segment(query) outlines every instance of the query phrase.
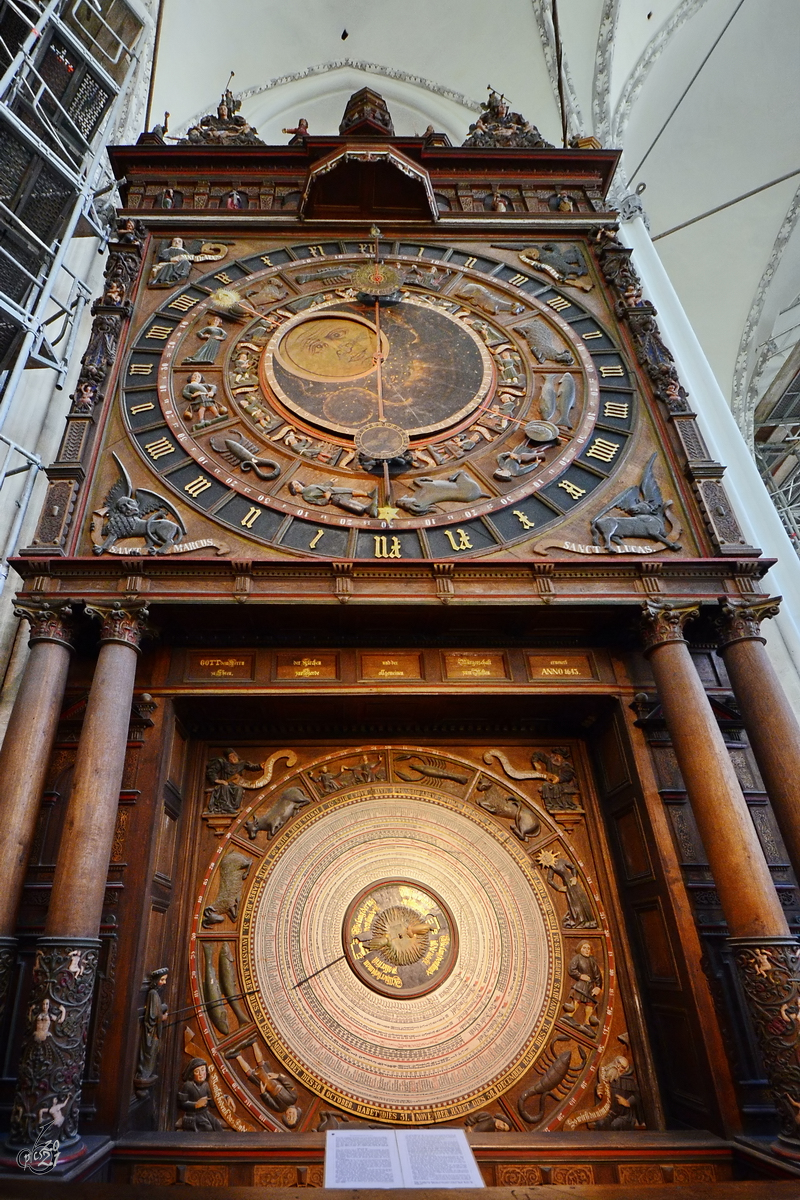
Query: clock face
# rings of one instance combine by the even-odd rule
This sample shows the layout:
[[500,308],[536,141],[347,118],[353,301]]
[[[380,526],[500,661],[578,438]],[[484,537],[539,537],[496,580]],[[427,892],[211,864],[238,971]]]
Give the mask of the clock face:
[[625,361],[611,336],[592,313],[533,268],[520,273],[502,261],[439,245],[383,242],[380,256],[397,275],[398,288],[378,302],[356,289],[372,248],[362,243],[332,242],[314,246],[294,245],[236,261],[169,296],[139,335],[124,372],[123,404],[130,431],[146,461],[183,500],[249,539],[288,553],[332,558],[448,558],[495,553],[557,524],[591,497],[623,460],[635,420],[635,392]]

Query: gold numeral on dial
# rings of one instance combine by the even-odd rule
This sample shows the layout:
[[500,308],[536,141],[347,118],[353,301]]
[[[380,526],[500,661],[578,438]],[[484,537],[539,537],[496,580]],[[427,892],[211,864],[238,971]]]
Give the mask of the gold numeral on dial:
[[458,542],[452,530],[444,530],[444,533],[450,543],[453,550],[458,551],[468,550],[473,548],[468,534],[464,529],[459,527],[454,531],[458,536]]

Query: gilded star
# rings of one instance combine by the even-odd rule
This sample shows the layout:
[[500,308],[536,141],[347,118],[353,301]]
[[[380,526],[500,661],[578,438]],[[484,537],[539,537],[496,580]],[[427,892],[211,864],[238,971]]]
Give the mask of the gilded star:
[[397,518],[400,510],[388,504],[378,508],[377,512],[380,520],[390,522]]

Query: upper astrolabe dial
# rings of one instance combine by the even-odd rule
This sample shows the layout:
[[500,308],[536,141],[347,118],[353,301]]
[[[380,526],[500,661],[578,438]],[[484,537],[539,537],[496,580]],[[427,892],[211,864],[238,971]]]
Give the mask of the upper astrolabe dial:
[[[262,383],[297,418],[341,435],[354,437],[362,428],[383,417],[415,439],[461,422],[484,403],[493,386],[492,359],[485,345],[471,327],[448,312],[408,297],[396,304],[383,306],[380,315],[380,337],[372,311],[364,306],[337,301],[295,317],[274,332],[261,358]],[[382,380],[382,413],[379,402],[377,347],[380,341]]]

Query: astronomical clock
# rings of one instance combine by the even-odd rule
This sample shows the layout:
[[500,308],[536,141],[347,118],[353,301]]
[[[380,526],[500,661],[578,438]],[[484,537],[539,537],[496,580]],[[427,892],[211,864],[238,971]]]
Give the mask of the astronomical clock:
[[[106,940],[88,1063],[115,1060],[87,1084],[108,1128],[163,1134],[158,1163],[143,1140],[114,1178],[136,1182],[188,1182],[319,1183],[320,1141],[302,1135],[351,1126],[460,1125],[478,1134],[663,1129],[662,1094],[676,1125],[730,1130],[737,1122],[709,1084],[725,1062],[697,939],[718,966],[722,913],[637,636],[644,600],[656,613],[753,591],[762,568],[738,529],[719,478],[604,197],[619,157],[592,144],[556,151],[494,94],[463,148],[437,134],[397,139],[381,98],[364,91],[351,100],[339,136],[313,137],[301,122],[289,146],[265,147],[227,96],[179,145],[169,146],[158,132],[110,152],[124,201],[86,354],[36,536],[19,559],[35,604],[59,589],[83,623],[47,796],[58,797],[86,746],[75,736],[97,652],[90,622],[100,615],[114,662],[130,663],[141,640],[122,790],[109,787],[100,827],[113,843],[101,934]],[[519,1138],[489,1161],[497,1185],[542,1183],[541,1163]],[[580,1137],[547,1182],[619,1182],[603,1149],[589,1163]],[[123,736],[135,683],[132,664],[89,706]],[[65,1103],[55,1085],[30,1090],[30,1122]],[[56,825],[43,827],[36,888],[49,884]],[[191,1139],[224,1175],[192,1177]],[[660,1142],[633,1182],[662,1180]],[[703,668],[716,702],[724,687],[708,652]]]
[[[198,538],[187,533],[192,509],[217,530],[211,542],[250,544],[252,553],[343,559],[445,559],[529,553],[557,541],[559,528],[570,524],[565,549],[623,550],[629,529],[643,554],[679,549],[679,522],[669,517],[665,474],[633,454],[643,413],[635,376],[599,294],[594,266],[587,248],[576,242],[476,243],[387,239],[376,228],[367,239],[223,245],[207,241],[196,251],[157,242],[145,292],[149,312],[130,348],[122,371],[120,405],[128,436],[113,449],[128,472],[132,453],[158,478],[162,497],[180,528],[166,545],[155,532],[149,550],[182,553]],[[101,504],[94,524],[94,549],[119,553],[135,543],[102,534],[109,504]],[[223,256],[225,263],[202,275],[193,262]],[[176,262],[193,271],[176,289]],[[613,482],[623,471],[627,485],[622,492]]]

